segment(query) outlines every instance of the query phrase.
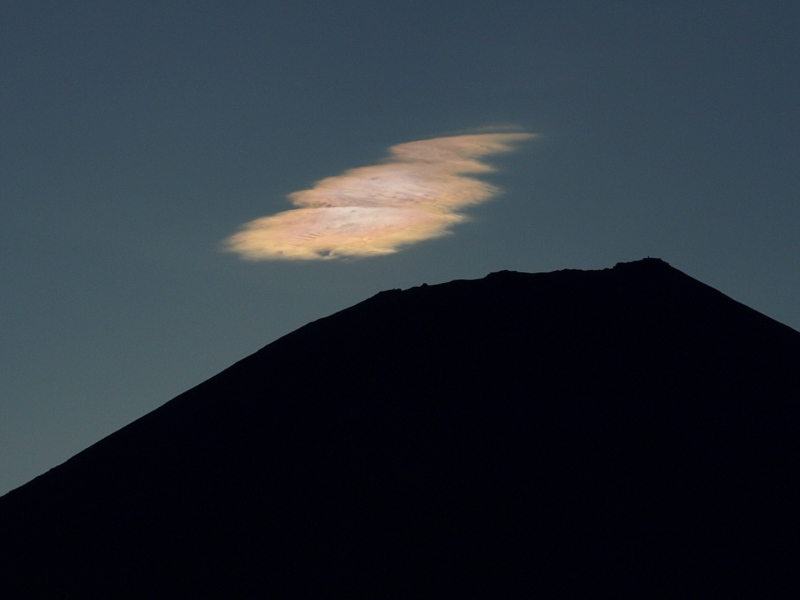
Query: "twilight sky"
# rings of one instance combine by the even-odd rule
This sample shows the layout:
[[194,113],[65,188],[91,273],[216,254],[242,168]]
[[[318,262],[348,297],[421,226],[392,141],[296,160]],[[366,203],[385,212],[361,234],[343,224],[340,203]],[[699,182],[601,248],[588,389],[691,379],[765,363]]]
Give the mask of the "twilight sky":
[[800,325],[800,4],[786,1],[468,1],[150,1],[128,2],[11,0],[0,4],[0,273],[0,494],[21,484],[286,333],[384,290],[486,275],[501,269],[532,271],[603,268],[653,255],[797,330]]

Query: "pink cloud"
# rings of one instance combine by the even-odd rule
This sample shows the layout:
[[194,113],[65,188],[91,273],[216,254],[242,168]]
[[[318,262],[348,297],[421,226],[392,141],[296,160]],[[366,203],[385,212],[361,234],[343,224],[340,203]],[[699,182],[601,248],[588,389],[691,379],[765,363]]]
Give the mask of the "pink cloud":
[[292,193],[288,196],[297,208],[246,223],[239,232],[224,241],[225,248],[249,260],[301,259],[306,260],[379,255],[391,253],[404,246],[443,235],[455,224],[468,218],[459,212],[461,208],[488,200],[499,193],[498,188],[467,175],[493,171],[492,167],[478,160],[483,156],[512,150],[513,144],[535,137],[526,133],[493,133],[446,137],[404,143],[390,147],[390,156],[379,164],[351,169],[339,175],[326,178],[316,183],[313,188]]

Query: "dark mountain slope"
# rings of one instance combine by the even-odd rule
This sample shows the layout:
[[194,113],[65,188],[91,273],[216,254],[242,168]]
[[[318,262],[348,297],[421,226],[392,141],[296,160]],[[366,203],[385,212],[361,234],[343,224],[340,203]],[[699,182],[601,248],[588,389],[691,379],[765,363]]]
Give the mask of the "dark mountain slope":
[[796,591],[800,545],[795,517],[799,500],[800,334],[738,303],[654,258],[599,271],[563,271],[545,274],[495,273],[483,279],[386,292],[287,335],[0,500],[3,583],[15,597],[224,597],[515,598],[589,596],[774,596]]

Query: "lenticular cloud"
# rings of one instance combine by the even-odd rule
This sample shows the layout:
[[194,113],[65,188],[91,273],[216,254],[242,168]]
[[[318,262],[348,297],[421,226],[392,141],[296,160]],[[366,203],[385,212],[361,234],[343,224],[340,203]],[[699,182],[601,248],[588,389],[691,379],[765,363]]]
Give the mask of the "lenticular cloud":
[[317,182],[313,188],[292,193],[288,196],[297,208],[251,221],[224,242],[226,249],[250,260],[302,259],[307,260],[381,255],[395,252],[400,247],[447,233],[451,226],[467,219],[459,210],[465,206],[482,202],[498,194],[500,189],[467,174],[491,172],[492,168],[479,160],[482,156],[511,150],[513,144],[534,137],[525,133],[496,133],[445,137],[404,143],[390,147],[390,157],[379,164],[352,169]]

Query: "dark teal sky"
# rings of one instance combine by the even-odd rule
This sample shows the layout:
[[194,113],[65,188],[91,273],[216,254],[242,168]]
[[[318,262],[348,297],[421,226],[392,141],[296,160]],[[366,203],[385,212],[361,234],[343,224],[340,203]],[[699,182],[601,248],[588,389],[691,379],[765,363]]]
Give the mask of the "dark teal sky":
[[[129,2],[13,0],[0,4],[0,267],[4,279],[0,296],[0,493],[17,486],[285,333],[386,289],[478,277],[500,269],[531,271],[609,267],[616,263],[654,255],[761,312],[800,330],[800,5],[789,1],[451,2],[309,2]],[[505,195],[467,211],[472,218],[448,236],[415,245],[390,256],[348,261],[247,263],[220,251],[220,243],[244,222],[290,208],[286,195],[349,168],[375,163],[394,144],[506,124],[541,135],[515,153],[488,158],[499,170],[485,179],[505,189]]]

